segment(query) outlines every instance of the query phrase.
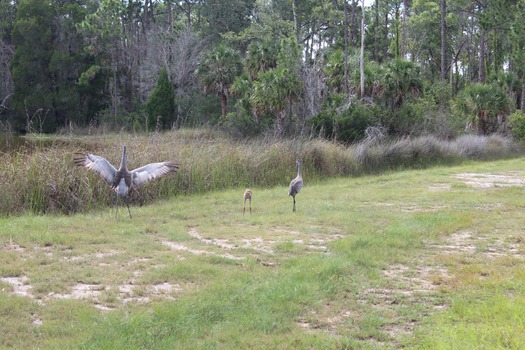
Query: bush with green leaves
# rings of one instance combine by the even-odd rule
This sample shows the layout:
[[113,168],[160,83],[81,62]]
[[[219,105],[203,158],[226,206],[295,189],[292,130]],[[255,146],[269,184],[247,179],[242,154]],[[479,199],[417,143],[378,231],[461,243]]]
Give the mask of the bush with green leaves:
[[249,110],[244,110],[239,106],[235,106],[235,110],[227,114],[227,123],[228,131],[233,135],[241,137],[252,137],[261,134],[263,130],[270,128],[271,124],[271,118],[265,118],[261,119],[257,124],[255,121]]
[[525,141],[525,113],[524,113],[520,111],[516,111],[508,117],[509,126],[511,131],[512,136],[519,140]]
[[324,107],[318,115],[311,120],[313,127],[320,136],[331,138],[348,143],[361,140],[365,135],[365,131],[367,127],[376,123],[376,118],[383,113],[377,105],[370,105],[357,100],[349,99],[343,94],[334,94],[329,95]]
[[425,133],[424,123],[425,119],[426,109],[423,101],[418,101],[416,102],[408,102],[404,104],[398,109],[391,112],[391,116],[385,124],[388,128],[391,134],[404,136],[407,135],[417,135]]

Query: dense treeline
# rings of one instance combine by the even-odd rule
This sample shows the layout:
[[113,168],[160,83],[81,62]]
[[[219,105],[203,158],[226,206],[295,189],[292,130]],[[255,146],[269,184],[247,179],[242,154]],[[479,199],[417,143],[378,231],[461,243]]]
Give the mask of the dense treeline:
[[361,1],[347,0],[0,0],[0,120],[4,129],[26,132],[48,132],[102,126],[116,130],[151,131],[204,125],[218,125],[240,135],[267,133],[280,135],[315,134],[345,142],[358,140],[373,133],[384,135],[409,135],[434,134],[440,137],[453,137],[467,129],[479,134],[511,131],[520,138],[525,134],[525,25],[521,18],[525,8],[525,0],[460,0],[456,1],[390,0]]

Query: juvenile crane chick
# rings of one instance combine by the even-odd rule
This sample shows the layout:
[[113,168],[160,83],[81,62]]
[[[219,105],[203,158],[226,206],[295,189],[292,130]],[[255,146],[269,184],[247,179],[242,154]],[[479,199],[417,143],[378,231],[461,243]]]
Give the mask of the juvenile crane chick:
[[249,205],[250,215],[251,213],[251,209],[252,191],[250,189],[246,189],[243,196],[244,198],[244,205],[243,214],[245,213],[246,205],[246,201],[249,200]]

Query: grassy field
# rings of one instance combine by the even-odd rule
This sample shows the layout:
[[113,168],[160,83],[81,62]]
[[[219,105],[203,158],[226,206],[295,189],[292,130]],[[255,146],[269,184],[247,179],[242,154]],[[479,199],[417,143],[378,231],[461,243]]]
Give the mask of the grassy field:
[[308,167],[303,174],[305,186],[297,198],[297,212],[292,214],[292,202],[284,186],[263,189],[253,188],[253,214],[242,214],[242,188],[176,197],[141,207],[132,206],[133,219],[128,218],[125,208],[117,220],[112,209],[65,216],[58,215],[6,217],[0,219],[0,348],[35,349],[477,349],[525,349],[525,249],[524,212],[525,158],[499,161],[471,162],[456,166],[387,173],[383,175],[339,178],[309,183]]

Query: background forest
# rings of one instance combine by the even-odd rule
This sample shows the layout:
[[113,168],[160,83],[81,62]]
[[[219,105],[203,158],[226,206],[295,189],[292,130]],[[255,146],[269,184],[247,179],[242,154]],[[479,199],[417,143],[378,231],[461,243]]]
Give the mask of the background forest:
[[318,135],[343,142],[353,142],[372,135],[400,136],[430,134],[449,139],[467,131],[482,135],[511,132],[519,138],[525,135],[525,35],[525,0],[459,0],[455,1],[395,0],[356,1],[348,0],[0,0],[0,122],[6,131],[50,133],[72,131],[89,133],[98,130],[154,131],[206,125],[219,125],[237,135]]

